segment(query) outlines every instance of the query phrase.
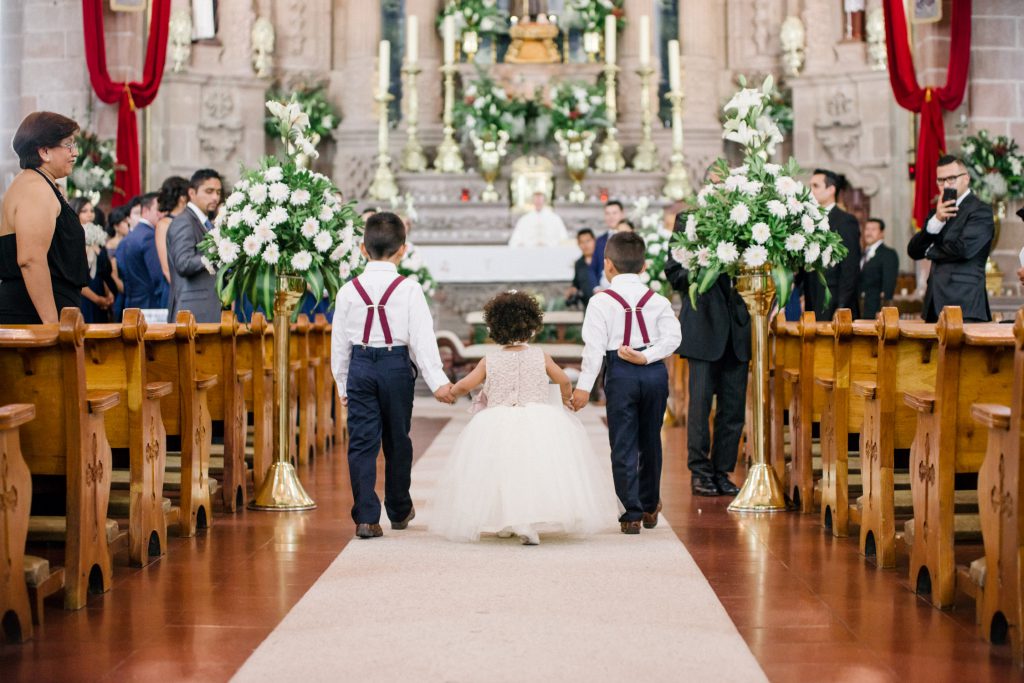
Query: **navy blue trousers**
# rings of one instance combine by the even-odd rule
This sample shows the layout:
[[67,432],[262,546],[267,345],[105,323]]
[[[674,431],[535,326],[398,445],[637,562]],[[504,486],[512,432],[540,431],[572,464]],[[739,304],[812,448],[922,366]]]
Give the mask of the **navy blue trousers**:
[[349,444],[348,453],[349,470],[354,503],[351,514],[356,523],[380,523],[381,503],[375,491],[377,457],[382,447],[385,459],[385,495],[384,506],[390,521],[402,521],[409,515],[412,505],[410,486],[413,452],[410,434],[416,373],[406,347],[378,348],[355,346],[352,350],[351,362],[347,383]]
[[669,393],[667,369],[663,361],[644,366],[631,364],[619,358],[615,351],[607,353],[605,369],[605,388],[613,477],[617,496],[625,510],[618,521],[641,521],[644,512],[654,513],[660,499],[660,482],[662,466],[661,431]]

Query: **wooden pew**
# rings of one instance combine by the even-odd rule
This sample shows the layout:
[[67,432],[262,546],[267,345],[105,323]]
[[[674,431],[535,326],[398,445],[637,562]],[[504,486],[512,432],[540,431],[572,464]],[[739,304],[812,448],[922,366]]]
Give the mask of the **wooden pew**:
[[346,445],[346,426],[345,409],[341,404],[332,370],[331,359],[331,346],[332,326],[323,314],[317,314],[314,323],[315,335],[311,338],[315,340],[312,351],[320,360],[317,375],[317,452],[327,452],[329,448]]
[[252,464],[254,491],[258,489],[273,459],[274,451],[273,435],[274,423],[273,415],[274,383],[272,363],[265,353],[265,337],[270,329],[262,312],[255,312],[249,325],[244,325],[240,328],[236,346],[237,357],[236,366],[252,373],[250,382],[244,384],[244,396],[247,411],[253,415],[253,449]]
[[979,562],[972,563],[971,574],[977,573],[979,586],[976,595],[976,619],[981,637],[990,642],[1009,640],[1014,659],[1019,664],[1024,663],[1024,580],[1021,573],[1024,567],[1024,509],[1021,505],[1021,497],[1024,492],[1024,478],[1021,471],[1022,439],[1021,421],[1024,416],[1024,308],[1017,313],[1014,326],[1015,348],[1011,401],[1008,405],[977,403],[971,408],[974,419],[989,430],[985,457],[978,476],[979,509],[985,553]]
[[209,390],[206,395],[210,418],[223,423],[224,438],[223,449],[223,470],[221,488],[224,509],[233,512],[244,508],[247,498],[247,467],[245,461],[247,414],[245,407],[245,386],[253,377],[253,370],[240,365],[237,355],[237,337],[240,327],[237,317],[230,311],[223,311],[220,323],[197,324],[195,343],[197,373],[220,378],[217,385]]
[[209,467],[212,427],[207,394],[217,383],[219,377],[202,373],[198,370],[195,342],[197,327],[191,311],[178,311],[175,324],[150,324],[145,337],[150,380],[168,382],[172,385],[172,392],[161,399],[161,408],[167,435],[180,437],[180,507],[179,534],[186,537],[194,536],[198,528],[207,528],[212,525],[211,486]]
[[316,390],[316,375],[322,361],[311,352],[311,335],[313,326],[305,314],[299,314],[296,323],[291,325],[291,337],[289,347],[290,358],[293,364],[297,363],[298,437],[298,464],[307,464],[314,454],[317,421]]
[[1009,403],[1013,377],[1013,330],[1008,326],[992,323],[964,325],[959,307],[944,307],[936,327],[939,341],[934,390],[905,391],[903,400],[918,413],[914,443],[911,448],[911,480],[914,506],[913,537],[910,555],[910,582],[918,593],[929,593],[932,603],[938,607],[947,607],[953,604],[956,585],[954,538],[955,474],[978,471],[984,459],[987,433],[976,427],[971,416],[971,406],[977,402]]
[[78,609],[85,606],[90,588],[97,592],[106,592],[111,587],[112,573],[106,515],[110,489],[111,455],[104,424],[104,413],[118,405],[119,397],[116,392],[87,390],[84,349],[85,324],[78,309],[66,308],[61,311],[59,324],[42,325],[0,329],[0,400],[13,403],[28,403],[36,405],[36,419],[20,425],[22,452],[31,474],[63,476],[66,482],[65,518],[29,519],[30,538],[40,527],[50,538],[64,538],[66,577],[64,604],[66,609]]
[[11,404],[0,407],[0,627],[8,641],[23,642],[33,636],[33,623],[28,591],[24,577],[25,549],[30,513],[32,489],[30,471],[21,453],[19,427],[35,417],[35,406],[31,404]]
[[772,366],[770,381],[771,408],[770,415],[770,458],[779,480],[788,492],[789,488],[786,455],[792,442],[792,424],[789,410],[792,399],[793,384],[785,379],[786,370],[794,370],[799,371],[801,346],[800,327],[799,321],[786,321],[784,312],[780,311],[773,319],[771,328],[773,348],[771,352]]
[[824,404],[821,415],[822,492],[821,523],[837,537],[848,536],[850,516],[850,479],[849,440],[852,435],[859,435],[863,420],[864,398],[851,392],[851,382],[876,380],[877,336],[875,322],[867,320],[853,320],[850,309],[838,309],[833,318],[834,345],[833,350],[833,369],[827,374],[817,375],[814,380],[824,391]]
[[824,398],[823,389],[814,383],[813,378],[817,375],[830,371],[832,364],[832,323],[819,323],[812,312],[805,312],[799,322],[800,364],[798,368],[786,368],[783,372],[784,380],[791,384],[790,420],[792,437],[788,493],[801,512],[810,513],[814,508],[814,485],[812,433],[814,423],[820,422],[821,410]]
[[909,476],[895,470],[895,450],[911,448],[916,428],[916,414],[901,399],[906,391],[927,390],[934,386],[935,370],[935,351],[938,341],[934,324],[912,321],[901,321],[896,307],[885,307],[876,320],[877,349],[876,360],[876,379],[853,381],[851,391],[865,401],[860,443],[863,490],[859,503],[860,517],[859,547],[863,557],[874,557],[878,568],[894,568],[896,560],[896,509],[895,500],[897,481]]
[[[163,493],[166,458],[166,436],[161,409],[160,399],[170,394],[173,386],[167,381],[150,381],[145,350],[146,321],[139,309],[125,309],[122,324],[88,325],[85,336],[86,378],[87,388],[117,393],[120,397],[120,404],[108,412],[105,419],[107,438],[112,448],[123,448],[129,450],[128,499],[115,506],[118,491],[112,492],[111,516],[128,517],[129,559],[134,566],[142,566],[166,553],[166,518]],[[123,509],[127,501],[127,515],[114,509]]]

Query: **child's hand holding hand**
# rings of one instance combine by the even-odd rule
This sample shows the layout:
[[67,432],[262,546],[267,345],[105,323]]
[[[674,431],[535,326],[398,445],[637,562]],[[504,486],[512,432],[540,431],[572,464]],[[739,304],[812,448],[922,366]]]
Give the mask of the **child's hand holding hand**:
[[449,405],[453,404],[456,398],[452,391],[453,386],[450,382],[437,390],[434,394],[435,398],[440,402]]
[[576,411],[578,411],[585,407],[589,401],[590,394],[591,393],[577,388],[573,393],[572,398],[572,408]]
[[640,352],[628,346],[621,346],[618,351],[617,354],[621,359],[633,364],[640,365],[647,365],[648,363],[647,358]]

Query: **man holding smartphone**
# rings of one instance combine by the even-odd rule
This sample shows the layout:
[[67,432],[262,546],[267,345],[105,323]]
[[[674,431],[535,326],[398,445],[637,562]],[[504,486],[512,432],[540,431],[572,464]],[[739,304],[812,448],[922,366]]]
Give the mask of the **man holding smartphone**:
[[938,184],[942,192],[942,197],[926,225],[909,241],[907,253],[913,260],[930,259],[931,267],[924,302],[923,315],[925,322],[936,322],[943,307],[952,305],[961,306],[964,322],[986,322],[992,320],[985,285],[985,266],[994,233],[993,213],[991,207],[980,200],[970,189],[970,180],[966,166],[958,157],[947,155],[938,160]]

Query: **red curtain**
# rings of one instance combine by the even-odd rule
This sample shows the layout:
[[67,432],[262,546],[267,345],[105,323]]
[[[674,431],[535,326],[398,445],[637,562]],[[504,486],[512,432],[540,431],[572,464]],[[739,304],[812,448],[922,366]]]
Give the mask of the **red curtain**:
[[99,98],[107,104],[119,103],[118,126],[116,149],[118,163],[121,167],[115,174],[115,192],[111,202],[115,206],[123,205],[140,193],[140,160],[136,110],[148,106],[156,97],[164,70],[171,4],[171,0],[153,0],[150,28],[142,82],[112,82],[107,69],[102,0],[82,0],[86,60],[92,85]]
[[945,153],[946,145],[942,109],[953,110],[959,106],[964,96],[970,58],[971,22],[972,0],[953,0],[951,27],[951,47],[945,86],[922,88],[918,85],[908,39],[906,19],[903,0],[883,0],[886,31],[889,75],[895,97],[900,106],[913,112],[921,114],[917,147],[913,218],[916,228],[923,226],[938,192],[936,166],[940,155]]

